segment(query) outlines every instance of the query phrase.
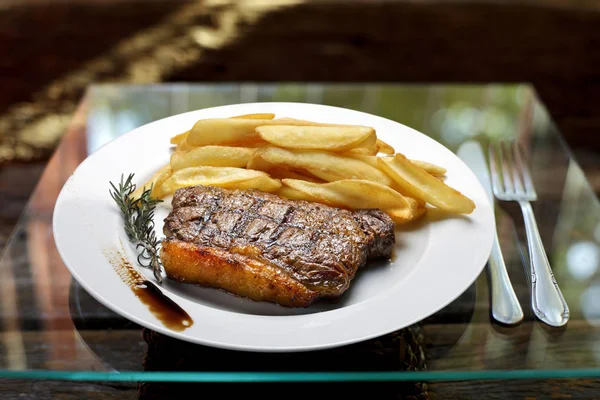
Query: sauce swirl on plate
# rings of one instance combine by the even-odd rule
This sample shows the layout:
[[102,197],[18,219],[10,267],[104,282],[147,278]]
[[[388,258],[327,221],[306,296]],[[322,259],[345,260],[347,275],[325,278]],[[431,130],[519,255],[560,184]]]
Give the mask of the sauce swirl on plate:
[[156,285],[142,276],[130,263],[121,252],[117,251],[106,255],[108,259],[121,279],[132,291],[138,299],[147,306],[151,313],[168,328],[175,331],[182,331],[193,325],[193,321],[189,314],[177,304],[163,293]]

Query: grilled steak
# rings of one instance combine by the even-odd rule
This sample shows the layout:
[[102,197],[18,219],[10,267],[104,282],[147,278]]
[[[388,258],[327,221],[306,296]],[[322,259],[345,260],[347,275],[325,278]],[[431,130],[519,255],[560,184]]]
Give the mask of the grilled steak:
[[383,211],[374,209],[353,211],[340,209],[313,202],[287,200],[275,195],[253,190],[229,190],[207,186],[196,186],[179,189],[175,192],[172,202],[173,209],[165,220],[164,232],[167,237],[162,243],[161,257],[167,276],[172,280],[220,288],[234,294],[260,301],[268,301],[288,306],[307,306],[319,297],[338,297],[346,291],[358,268],[363,267],[370,258],[390,257],[394,241],[394,223]]

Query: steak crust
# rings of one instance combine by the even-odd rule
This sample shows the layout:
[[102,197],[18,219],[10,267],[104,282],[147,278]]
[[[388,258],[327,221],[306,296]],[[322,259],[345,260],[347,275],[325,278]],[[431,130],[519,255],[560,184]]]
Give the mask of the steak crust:
[[199,284],[203,286],[218,288],[237,295],[255,300],[272,302],[291,307],[304,307],[309,305],[319,296],[318,292],[312,291],[286,274],[282,274],[277,268],[241,254],[232,253],[218,248],[200,246],[174,239],[166,242],[162,248],[162,260],[170,279],[184,283]]
[[394,241],[394,223],[382,210],[367,210],[349,211],[312,202],[287,200],[275,195],[253,190],[231,190],[207,186],[195,186],[176,190],[172,202],[173,209],[165,221],[164,232],[167,237],[163,242],[161,256],[167,276],[172,280],[220,288],[232,293],[259,301],[268,301],[288,306],[307,306],[319,297],[338,297],[347,290],[358,268],[363,267],[369,258],[390,257]]

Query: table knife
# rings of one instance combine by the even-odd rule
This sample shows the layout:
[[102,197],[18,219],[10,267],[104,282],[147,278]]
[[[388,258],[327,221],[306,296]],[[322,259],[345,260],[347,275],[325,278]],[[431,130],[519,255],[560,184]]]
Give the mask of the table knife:
[[[523,318],[523,312],[509,277],[499,243],[497,232],[495,230],[493,244],[488,264],[488,271],[490,279],[491,299],[492,317],[499,322],[505,324],[510,325],[519,323]],[[495,201],[492,190],[488,166],[483,150],[479,142],[472,140],[462,143],[457,152],[457,156],[473,171],[477,178],[484,188],[492,206],[495,207]]]

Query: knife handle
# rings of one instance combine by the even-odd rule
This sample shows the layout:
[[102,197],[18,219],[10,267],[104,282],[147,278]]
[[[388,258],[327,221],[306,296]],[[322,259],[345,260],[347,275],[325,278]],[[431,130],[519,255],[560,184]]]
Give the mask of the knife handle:
[[491,292],[492,314],[493,318],[499,322],[504,324],[511,325],[519,323],[523,318],[523,311],[514,290],[507,271],[504,259],[502,255],[497,234],[496,232],[490,256],[488,269],[490,277]]

